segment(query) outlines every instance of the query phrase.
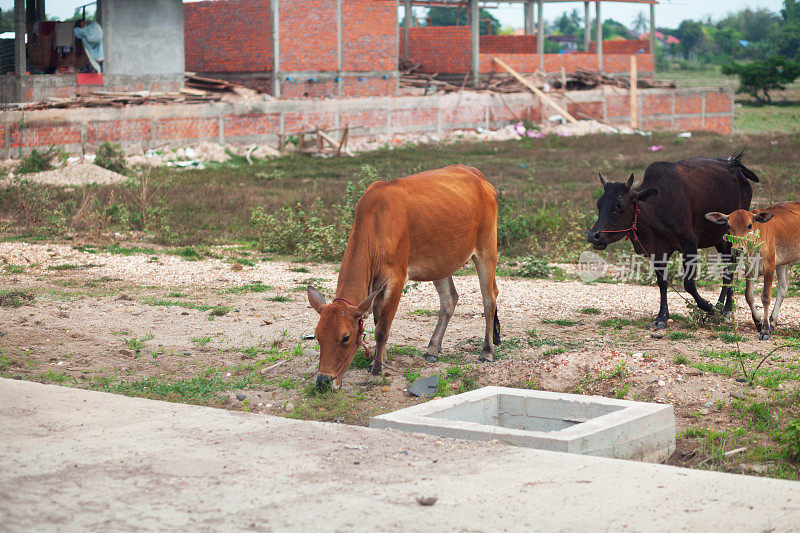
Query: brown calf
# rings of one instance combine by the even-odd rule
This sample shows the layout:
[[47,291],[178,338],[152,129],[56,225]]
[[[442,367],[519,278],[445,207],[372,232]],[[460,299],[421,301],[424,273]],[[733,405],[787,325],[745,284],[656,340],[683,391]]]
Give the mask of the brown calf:
[[375,325],[376,351],[372,366],[373,375],[381,372],[391,324],[407,280],[432,281],[440,297],[440,308],[437,323],[425,355],[427,361],[437,361],[444,334],[458,299],[452,275],[470,259],[474,261],[479,279],[485,317],[485,335],[481,360],[493,360],[493,344],[499,344],[499,324],[496,311],[497,287],[495,277],[497,254],[497,228],[498,204],[496,191],[477,169],[459,164],[386,182],[374,182],[359,200],[354,221],[341,266],[334,300],[327,305],[323,295],[312,286],[307,287],[310,305],[321,315],[315,333],[320,346],[318,385],[331,383],[337,388],[359,344],[365,318],[372,309]]
[[[755,324],[760,333],[760,339],[764,340],[769,339],[771,331],[778,322],[778,316],[782,302],[788,291],[788,275],[789,267],[800,259],[800,202],[783,202],[756,213],[744,210],[738,210],[727,215],[717,212],[706,213],[706,218],[718,224],[727,225],[729,235],[743,237],[758,229],[758,242],[762,243],[756,255],[747,258],[746,299],[750,307]],[[764,275],[764,285],[761,297],[763,308],[763,320],[754,305],[753,282],[759,275]],[[768,314],[771,297],[773,279],[776,273],[778,278],[778,289],[772,313]],[[734,247],[742,248],[742,245],[734,244]]]

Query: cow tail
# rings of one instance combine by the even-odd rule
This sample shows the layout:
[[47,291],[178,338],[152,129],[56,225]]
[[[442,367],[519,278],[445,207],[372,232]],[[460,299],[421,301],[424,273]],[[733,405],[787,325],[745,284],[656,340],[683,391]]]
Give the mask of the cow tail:
[[758,183],[760,180],[756,174],[742,163],[742,159],[749,154],[749,147],[746,146],[741,148],[729,157],[727,166],[730,171],[739,173],[749,180]]

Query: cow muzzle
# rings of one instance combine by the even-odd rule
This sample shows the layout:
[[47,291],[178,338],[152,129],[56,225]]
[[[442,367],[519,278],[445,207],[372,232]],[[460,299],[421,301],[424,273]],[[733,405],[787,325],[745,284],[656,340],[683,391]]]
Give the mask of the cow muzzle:
[[587,234],[587,241],[592,245],[594,249],[599,250],[604,250],[609,244],[604,240],[602,236],[602,232],[597,230],[591,229]]
[[333,390],[338,390],[340,385],[336,383],[336,380],[331,376],[326,375],[322,374],[318,374],[316,380],[316,384],[318,388],[324,389],[329,388]]

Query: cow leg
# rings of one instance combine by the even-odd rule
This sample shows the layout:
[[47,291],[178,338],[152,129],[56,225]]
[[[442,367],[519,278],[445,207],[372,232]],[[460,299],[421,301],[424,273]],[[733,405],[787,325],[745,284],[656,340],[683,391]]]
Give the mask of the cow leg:
[[778,322],[778,317],[782,303],[788,291],[789,284],[788,275],[789,265],[781,265],[776,267],[776,273],[778,281],[778,288],[776,297],[770,319],[770,324],[773,331]]
[[682,249],[684,273],[684,288],[695,300],[701,310],[709,313],[713,313],[714,309],[709,302],[702,297],[697,291],[695,279],[698,271],[698,251],[696,242],[692,241],[685,244]]
[[660,292],[660,307],[659,312],[652,325],[653,328],[657,330],[666,328],[669,317],[667,294],[668,288],[668,283],[666,277],[668,256],[663,259],[652,263],[656,276]]
[[731,254],[732,244],[725,241],[723,241],[715,246],[716,250],[720,253],[723,261],[723,282],[720,294],[716,307],[726,316],[732,314],[733,306],[733,289],[732,285],[733,277],[733,271],[731,270],[732,260],[733,259]]
[[762,319],[758,310],[755,305],[755,300],[753,291],[754,279],[750,277],[746,278],[745,293],[745,298],[750,308],[753,320],[757,330],[761,332],[762,326]]
[[458,294],[455,287],[452,276],[437,280],[433,282],[440,299],[440,308],[436,325],[424,357],[427,362],[434,362],[438,361],[438,356],[441,351],[442,342],[445,332],[453,313],[458,300]]
[[481,258],[477,254],[473,256],[473,260],[476,266],[481,292],[484,311],[485,325],[485,336],[480,361],[494,361],[494,339],[499,345],[499,321],[496,316],[497,312],[496,301],[498,290],[495,277],[496,267],[496,256],[492,258]]
[[377,319],[375,326],[375,335],[376,345],[374,357],[371,369],[372,375],[380,375],[382,370],[385,359],[386,346],[388,339],[392,322],[397,310],[402,293],[402,289],[405,281],[405,276],[394,276],[392,281],[389,282],[383,293],[383,305],[380,311],[380,315]]
[[767,340],[770,338],[771,326],[769,315],[769,307],[771,299],[772,287],[775,270],[774,266],[766,265],[764,272],[764,283],[761,298],[763,309],[763,316],[762,325],[759,336],[760,340]]

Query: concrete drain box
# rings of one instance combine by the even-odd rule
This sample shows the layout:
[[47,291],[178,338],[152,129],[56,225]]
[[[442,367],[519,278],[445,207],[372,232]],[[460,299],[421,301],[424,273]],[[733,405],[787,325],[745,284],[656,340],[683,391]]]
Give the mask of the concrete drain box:
[[389,428],[468,440],[497,440],[508,444],[554,451],[657,462],[667,459],[675,449],[676,425],[672,406],[599,397],[500,387],[485,387],[474,391],[432,401],[371,418],[369,424],[371,428]]

